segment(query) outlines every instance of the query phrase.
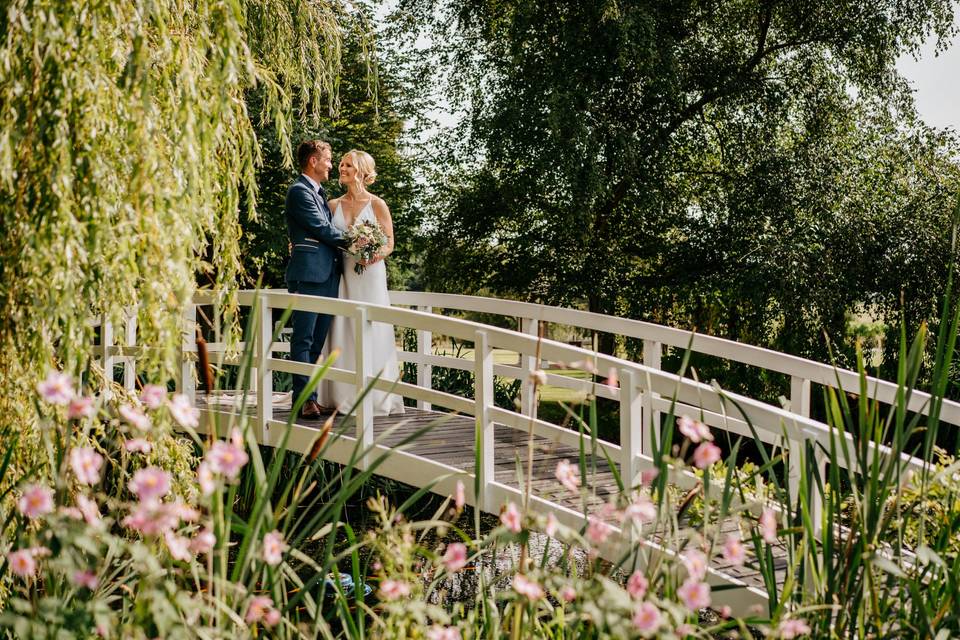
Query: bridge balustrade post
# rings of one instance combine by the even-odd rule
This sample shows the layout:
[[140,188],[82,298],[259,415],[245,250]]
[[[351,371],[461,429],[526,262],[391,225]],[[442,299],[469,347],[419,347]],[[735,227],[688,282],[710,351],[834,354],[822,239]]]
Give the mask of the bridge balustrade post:
[[[181,325],[182,338],[180,354],[180,368],[177,381],[177,391],[187,396],[192,403],[196,403],[196,387],[195,368],[192,358],[187,354],[196,353],[197,309],[197,305],[191,302],[185,306],[182,312]],[[213,390],[207,390],[209,394]]]
[[637,390],[637,373],[631,369],[622,369],[620,373],[620,436],[621,458],[620,464],[621,474],[625,487],[629,490],[635,486],[637,478],[641,471],[639,460],[643,438],[644,424],[644,395]]
[[[797,376],[791,376],[790,411],[805,418],[810,416],[811,388],[810,380],[804,379]],[[791,499],[796,500],[799,490],[799,482],[805,455],[805,442],[791,440],[789,444],[790,452],[788,460],[788,471],[787,478]],[[814,525],[815,535],[819,536],[821,532],[822,497],[815,486],[808,487],[809,494],[806,498]],[[814,448],[814,456],[822,480],[825,470],[825,460],[821,452]]]
[[[537,413],[537,405],[533,385],[528,383],[531,374],[534,370],[539,368],[535,354],[528,354],[520,353],[521,379],[521,395],[520,402],[522,415],[535,418]],[[531,318],[520,318],[520,332],[535,337],[539,336],[539,321]]]
[[475,364],[475,408],[476,428],[479,432],[479,438],[475,439],[481,450],[476,452],[477,464],[475,471],[479,479],[480,494],[477,498],[477,507],[494,514],[498,505],[494,505],[489,486],[495,479],[495,450],[494,427],[490,412],[494,405],[493,381],[494,377],[493,368],[494,362],[492,349],[486,332],[478,329],[475,336],[474,352]]
[[[136,389],[136,356],[129,354],[124,357],[124,387],[129,393],[134,393]],[[125,324],[125,346],[132,349],[136,347],[137,319],[137,315],[136,308],[128,311]]]
[[[641,442],[641,450],[645,455],[653,457],[655,446],[653,437],[656,432],[657,445],[662,446],[661,412],[654,410],[654,403],[660,396],[648,389],[642,393],[643,411],[643,422]],[[657,370],[661,370],[662,343],[651,340],[643,340],[643,365]]]
[[[432,332],[427,330],[416,330],[417,342],[417,352],[423,359],[432,355]],[[417,362],[417,386],[423,388],[432,389],[432,365],[425,362]],[[425,400],[417,399],[417,408],[429,412],[432,408],[432,404]],[[420,306],[417,310],[427,313],[432,313],[432,306]]]
[[257,415],[257,421],[260,431],[258,438],[260,443],[270,443],[270,422],[273,418],[273,387],[272,370],[269,361],[272,356],[273,323],[272,310],[266,295],[260,294],[257,298],[256,311],[258,315],[257,324],[258,328],[256,340],[257,348],[255,361],[257,366],[255,376],[258,392],[256,399]]
[[103,395],[106,400],[112,397],[111,385],[114,381],[113,372],[116,361],[116,356],[112,355],[111,351],[114,344],[114,328],[107,315],[103,314],[101,321],[101,325],[99,353],[103,370]]
[[[357,397],[363,392],[371,378],[372,323],[368,320],[368,310],[362,306],[357,309],[354,319],[355,359],[355,390]],[[368,392],[356,407],[356,437],[360,444],[361,450],[366,450],[372,446],[374,438],[373,409],[373,397]],[[365,470],[371,461],[369,454],[361,457],[358,467]]]

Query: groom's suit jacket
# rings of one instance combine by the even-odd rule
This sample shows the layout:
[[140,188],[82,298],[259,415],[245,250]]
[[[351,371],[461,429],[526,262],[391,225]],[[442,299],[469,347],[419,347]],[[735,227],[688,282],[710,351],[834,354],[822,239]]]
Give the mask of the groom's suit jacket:
[[292,245],[292,252],[286,272],[286,278],[288,285],[293,282],[310,282],[319,283],[327,281],[331,276],[340,272],[342,263],[340,249],[347,246],[348,242],[341,231],[332,224],[332,216],[324,196],[317,192],[302,174],[288,189],[286,200],[286,216],[289,238]]

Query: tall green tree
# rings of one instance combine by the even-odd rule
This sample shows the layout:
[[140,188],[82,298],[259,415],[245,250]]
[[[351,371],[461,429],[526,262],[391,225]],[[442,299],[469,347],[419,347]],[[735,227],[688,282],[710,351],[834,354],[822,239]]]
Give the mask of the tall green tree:
[[849,312],[859,305],[884,318],[899,308],[901,290],[914,320],[932,315],[949,252],[949,214],[958,185],[956,138],[929,129],[917,120],[907,86],[896,72],[895,60],[927,38],[951,33],[953,2],[905,3],[890,0],[825,3],[759,0],[622,2],[611,0],[545,3],[517,0],[490,2],[403,0],[401,8],[440,33],[434,36],[436,67],[448,70],[447,96],[468,115],[447,148],[458,162],[434,197],[431,285],[437,288],[470,287],[556,304],[585,304],[592,310],[677,324],[816,357],[826,356],[823,331],[842,340]]

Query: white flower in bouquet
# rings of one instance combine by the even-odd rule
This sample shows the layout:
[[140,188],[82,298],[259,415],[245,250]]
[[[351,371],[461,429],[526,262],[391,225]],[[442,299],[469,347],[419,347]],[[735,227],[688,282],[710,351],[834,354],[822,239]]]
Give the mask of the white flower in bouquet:
[[350,244],[347,250],[358,262],[353,269],[358,274],[362,273],[365,267],[360,261],[369,261],[380,255],[381,250],[387,245],[388,238],[377,222],[363,221],[355,224],[351,227],[347,234]]

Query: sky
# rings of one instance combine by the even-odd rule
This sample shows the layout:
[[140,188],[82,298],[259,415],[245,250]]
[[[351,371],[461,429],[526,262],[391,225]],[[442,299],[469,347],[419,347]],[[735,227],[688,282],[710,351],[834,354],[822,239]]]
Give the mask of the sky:
[[[925,42],[916,60],[911,56],[902,57],[898,62],[898,68],[911,84],[915,92],[917,109],[927,124],[940,128],[951,127],[960,133],[960,35],[954,37],[950,47],[936,56],[935,51],[936,41]],[[960,2],[955,17],[956,24],[960,29]]]

